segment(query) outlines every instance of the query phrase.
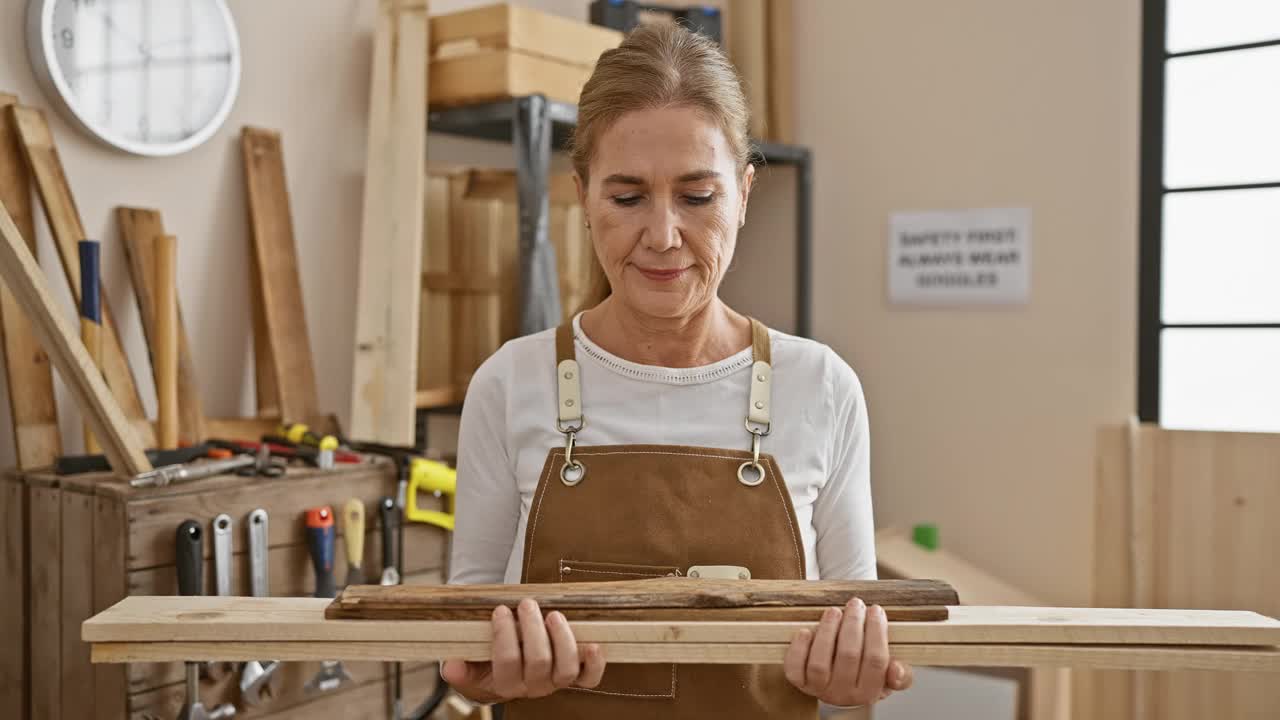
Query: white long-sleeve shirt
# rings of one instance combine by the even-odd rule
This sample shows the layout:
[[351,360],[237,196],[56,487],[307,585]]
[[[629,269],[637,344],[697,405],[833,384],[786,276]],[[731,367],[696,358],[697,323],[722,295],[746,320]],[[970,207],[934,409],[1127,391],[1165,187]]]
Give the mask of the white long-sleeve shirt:
[[[774,455],[785,479],[800,527],[809,579],[874,579],[876,575],[870,480],[868,414],[861,386],[852,368],[825,345],[772,330],[772,431],[762,442],[762,452]],[[557,404],[555,330],[549,330],[508,342],[475,372],[467,393],[459,432],[455,535],[453,539],[450,583],[519,583],[521,575],[526,521],[548,450],[564,446],[564,438],[555,428]],[[666,444],[750,450],[750,437],[743,425],[747,411],[752,353],[750,347],[715,364],[688,369],[637,365],[605,351],[584,335],[575,317],[576,351],[582,382],[582,408],[588,423],[577,439],[579,446],[626,444]]]

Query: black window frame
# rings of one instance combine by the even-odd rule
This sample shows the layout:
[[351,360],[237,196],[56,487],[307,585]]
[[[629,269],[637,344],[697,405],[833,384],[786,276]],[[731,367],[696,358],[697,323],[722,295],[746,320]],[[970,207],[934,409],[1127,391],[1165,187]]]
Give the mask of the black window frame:
[[1280,329],[1280,323],[1165,323],[1161,313],[1163,292],[1163,204],[1166,195],[1175,193],[1280,188],[1280,182],[1167,188],[1164,183],[1165,121],[1165,89],[1167,61],[1177,58],[1221,53],[1280,45],[1280,39],[1170,53],[1167,49],[1168,0],[1144,0],[1141,76],[1139,251],[1138,417],[1142,422],[1160,423],[1161,359],[1161,338],[1164,330],[1170,328],[1249,329]]

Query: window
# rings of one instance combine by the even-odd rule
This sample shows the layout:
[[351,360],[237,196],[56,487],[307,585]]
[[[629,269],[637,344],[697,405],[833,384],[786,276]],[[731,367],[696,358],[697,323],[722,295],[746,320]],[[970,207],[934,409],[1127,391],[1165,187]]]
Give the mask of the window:
[[1140,230],[1139,417],[1173,428],[1280,432],[1280,0],[1145,0],[1142,81],[1143,85]]

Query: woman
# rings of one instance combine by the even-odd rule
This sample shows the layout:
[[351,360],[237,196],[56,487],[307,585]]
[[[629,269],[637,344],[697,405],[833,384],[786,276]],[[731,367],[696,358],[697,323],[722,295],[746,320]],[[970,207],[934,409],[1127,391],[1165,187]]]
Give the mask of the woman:
[[[566,326],[509,342],[476,372],[467,395],[459,439],[457,514],[451,582],[474,583],[603,580],[713,573],[716,565],[756,578],[862,579],[875,577],[866,407],[858,380],[849,366],[824,345],[771,331],[728,307],[716,294],[732,257],[753,180],[744,96],[733,68],[714,43],[676,26],[636,29],[619,48],[604,53],[581,96],[573,156],[577,185],[599,266],[601,299]],[[616,665],[607,670],[599,646],[577,643],[564,616],[525,600],[514,613],[502,606],[493,612],[493,663],[446,662],[442,675],[459,691],[478,702],[507,702],[507,718],[813,718],[819,701],[840,705],[864,705],[911,684],[911,669],[889,658],[885,613],[857,602],[828,610],[815,630],[797,633],[782,667],[711,665]]]

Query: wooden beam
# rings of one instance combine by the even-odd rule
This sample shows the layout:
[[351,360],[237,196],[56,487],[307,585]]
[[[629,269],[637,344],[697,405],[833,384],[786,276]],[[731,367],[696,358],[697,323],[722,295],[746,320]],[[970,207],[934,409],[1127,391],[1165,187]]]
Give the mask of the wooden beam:
[[[1280,652],[1274,648],[1216,646],[1206,647],[1062,645],[910,644],[891,643],[893,658],[916,665],[963,667],[1025,667],[1050,666],[1121,669],[1176,670],[1196,669],[1241,672],[1280,672]],[[491,657],[492,642],[406,642],[402,641],[350,642],[317,641],[303,642],[249,640],[241,642],[141,642],[93,643],[91,656],[94,663],[201,661],[246,661],[266,656],[289,662],[328,659],[413,662],[453,659],[487,662]],[[782,664],[788,643],[647,643],[612,642],[599,644],[609,663]]]
[[177,448],[179,432],[178,395],[178,360],[177,296],[175,282],[177,246],[176,239],[169,234],[155,239],[153,262],[153,288],[154,334],[152,338],[154,371],[156,379],[158,406],[158,446],[165,449]]
[[[12,424],[19,468],[26,470],[50,465],[62,453],[51,370],[48,357],[40,346],[30,322],[7,287],[0,286],[0,326],[8,385]],[[9,210],[16,226],[34,257],[36,251],[30,175],[16,130],[16,121],[10,108],[18,101],[13,95],[0,94],[0,200]]]
[[[13,106],[12,110],[23,149],[36,184],[75,303],[79,305],[81,293],[77,243],[87,237],[50,129],[42,112],[34,108]],[[154,443],[153,429],[147,419],[109,304],[104,299],[102,305],[103,345],[102,372],[124,415],[145,445]]]
[[[158,210],[117,206],[116,217],[129,264],[145,337],[150,347],[155,342],[154,287],[154,249],[155,239],[165,234],[162,217]],[[179,435],[182,442],[195,443],[206,438],[204,411],[193,354],[178,304],[178,368]],[[155,364],[153,348],[152,366],[154,375]]]
[[0,204],[0,274],[21,307],[32,321],[37,336],[61,373],[66,384],[84,413],[88,416],[91,428],[101,443],[113,470],[121,475],[135,475],[151,468],[136,434],[100,374],[95,371],[76,331],[60,313],[48,290],[42,273],[28,247],[7,211]]
[[278,398],[281,416],[291,422],[310,422],[318,413],[318,391],[308,330],[286,178],[281,136],[277,131],[244,127],[241,139],[251,231],[255,292],[260,293],[266,358],[272,363],[272,378]]
[[420,301],[422,290],[417,270],[421,268],[424,224],[428,38],[427,4],[425,0],[386,0],[380,4],[374,41],[357,303],[349,436],[354,438],[408,446],[414,442]]
[[[323,618],[329,601],[321,598],[278,598],[139,596],[129,597],[82,625],[82,638],[89,642],[196,642],[265,640],[283,642],[333,641],[482,642],[490,638],[489,621],[335,620]],[[893,622],[890,631],[891,642],[908,644],[1025,643],[1061,645],[1275,646],[1280,643],[1280,621],[1247,611],[1161,610],[1070,608],[1029,608],[994,606],[951,606],[949,620],[934,622]],[[576,639],[587,642],[714,643],[788,643],[798,629],[812,627],[814,622],[587,621],[574,624]]]

